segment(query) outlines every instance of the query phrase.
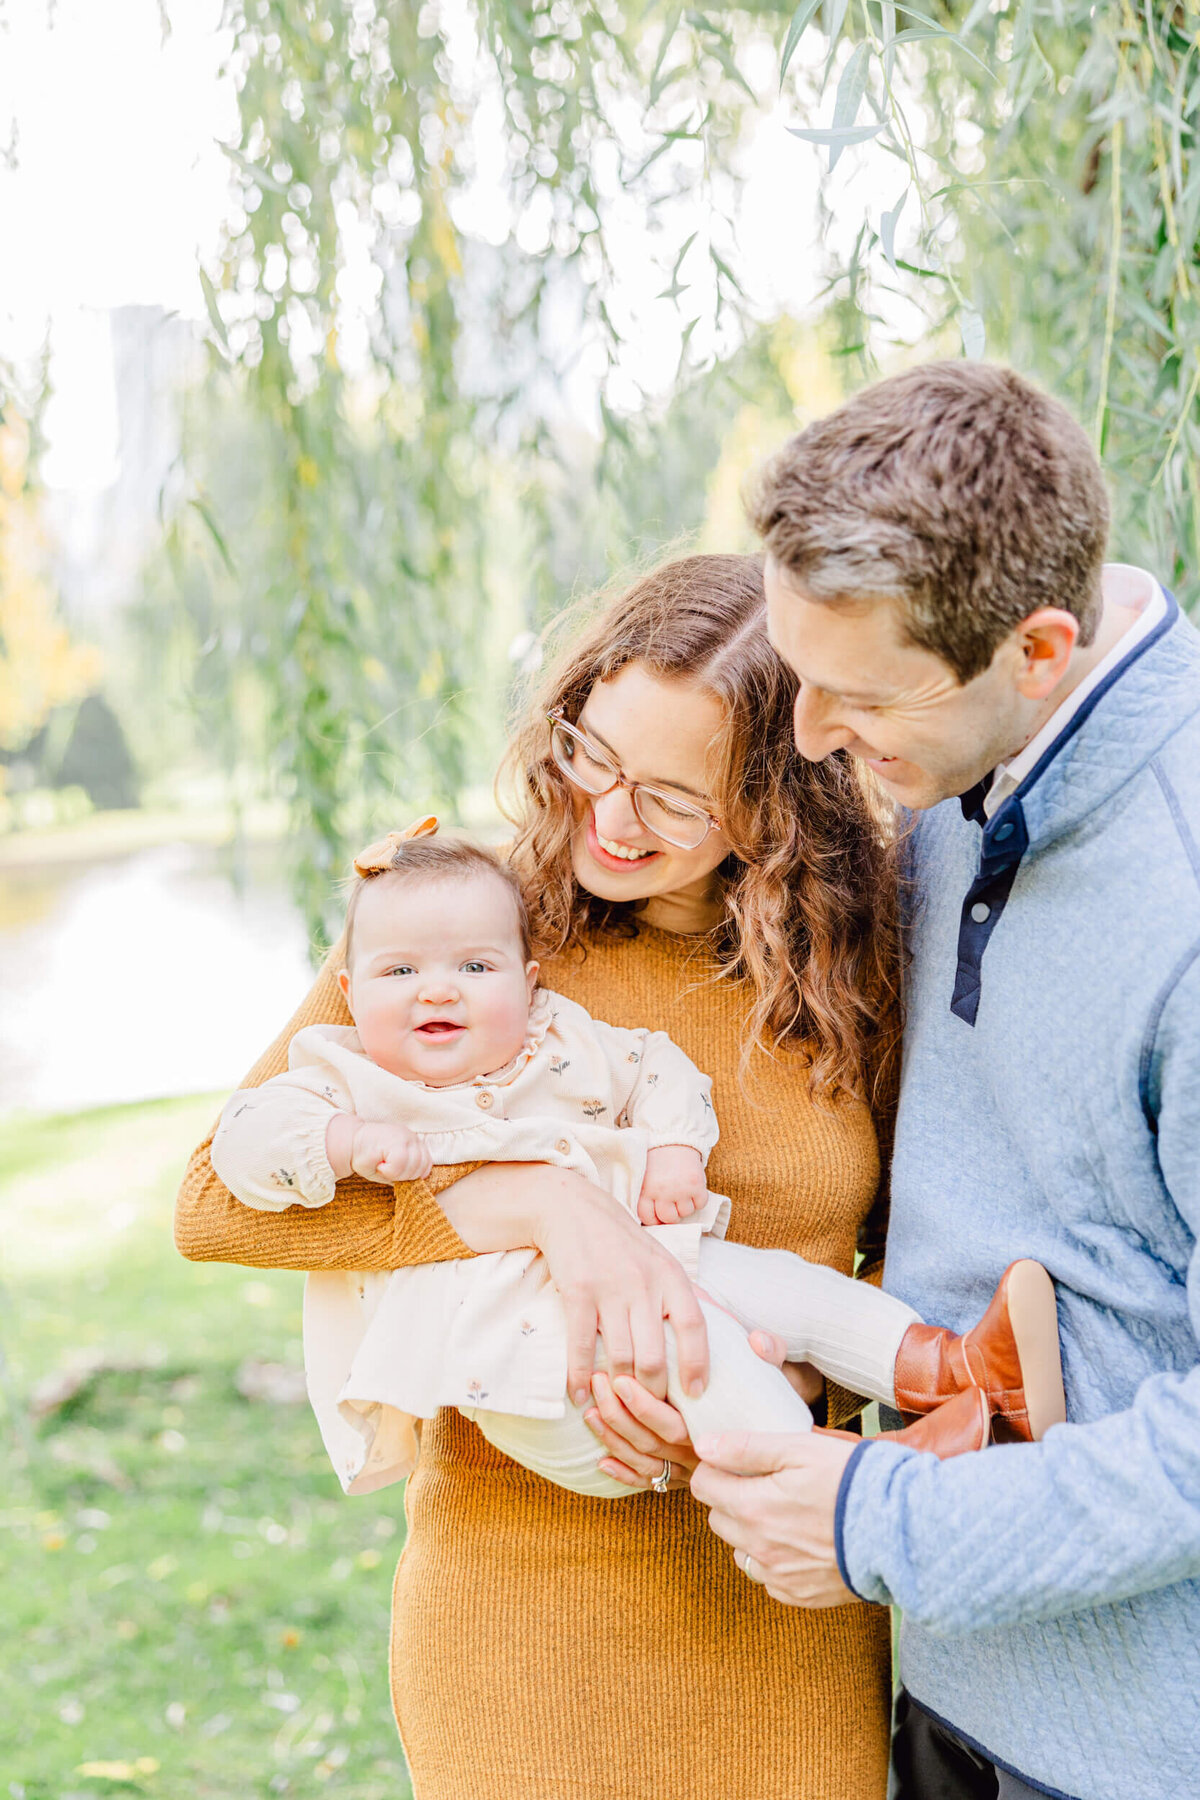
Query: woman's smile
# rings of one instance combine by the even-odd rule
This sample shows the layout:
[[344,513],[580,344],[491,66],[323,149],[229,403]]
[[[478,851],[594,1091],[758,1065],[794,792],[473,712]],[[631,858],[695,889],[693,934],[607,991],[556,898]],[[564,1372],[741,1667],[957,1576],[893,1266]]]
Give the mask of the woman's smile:
[[587,817],[586,845],[589,853],[603,868],[621,872],[628,870],[631,865],[641,865],[660,856],[661,852],[632,846],[601,836],[596,827],[594,810],[589,809]]

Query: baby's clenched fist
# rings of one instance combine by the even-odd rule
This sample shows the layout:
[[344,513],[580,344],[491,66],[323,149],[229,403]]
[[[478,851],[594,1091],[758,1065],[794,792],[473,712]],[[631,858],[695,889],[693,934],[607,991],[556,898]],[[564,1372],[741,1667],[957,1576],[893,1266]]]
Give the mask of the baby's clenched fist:
[[330,1121],[326,1135],[326,1152],[336,1180],[354,1172],[366,1179],[385,1185],[428,1177],[432,1167],[432,1157],[422,1138],[404,1125],[364,1120],[348,1113],[337,1113]]
[[703,1159],[698,1151],[687,1146],[671,1145],[649,1150],[646,1171],[637,1206],[637,1214],[643,1224],[670,1224],[682,1221],[704,1205],[707,1198],[707,1186]]

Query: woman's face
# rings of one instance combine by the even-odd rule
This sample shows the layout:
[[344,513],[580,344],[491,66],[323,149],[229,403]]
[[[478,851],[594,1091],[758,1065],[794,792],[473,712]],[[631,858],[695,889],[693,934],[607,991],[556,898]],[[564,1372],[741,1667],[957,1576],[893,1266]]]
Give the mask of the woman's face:
[[[610,753],[626,777],[678,795],[715,815],[711,784],[711,748],[724,726],[724,711],[717,699],[686,680],[662,680],[634,661],[592,688],[576,722],[578,729]],[[712,829],[697,849],[683,850],[652,834],[637,816],[629,789],[618,786],[597,798],[569,788],[576,820],[572,844],[573,867],[581,887],[603,899],[621,901],[682,894],[708,897],[714,889],[713,873],[730,852],[722,831]]]

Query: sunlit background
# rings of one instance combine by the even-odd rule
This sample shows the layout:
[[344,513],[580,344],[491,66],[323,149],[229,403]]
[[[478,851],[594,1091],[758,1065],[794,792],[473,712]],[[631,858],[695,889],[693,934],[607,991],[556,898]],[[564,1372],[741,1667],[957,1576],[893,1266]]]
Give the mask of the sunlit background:
[[1136,9],[1104,0],[759,0],[701,11],[644,0],[0,0],[0,1467],[0,1571],[12,1620],[0,1658],[0,1792],[18,1800],[335,1793],[370,1800],[407,1792],[382,1662],[390,1560],[403,1532],[398,1496],[341,1502],[301,1401],[295,1276],[182,1264],[169,1245],[170,1202],[190,1146],[300,997],[338,920],[337,882],[357,844],[428,809],[492,838],[503,831],[490,786],[509,713],[561,608],[675,545],[749,548],[738,491],[760,456],[867,379],[930,356],[999,356],[1054,388],[1093,433],[1114,493],[1114,554],[1152,566],[1190,607],[1200,596],[1200,172],[1200,5]]

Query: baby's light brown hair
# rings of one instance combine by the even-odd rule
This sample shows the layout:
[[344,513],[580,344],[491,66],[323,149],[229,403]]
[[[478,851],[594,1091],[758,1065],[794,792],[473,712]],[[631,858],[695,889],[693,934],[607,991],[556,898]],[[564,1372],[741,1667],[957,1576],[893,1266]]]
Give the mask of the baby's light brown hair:
[[533,960],[532,938],[529,913],[523,889],[514,871],[492,850],[458,839],[435,839],[429,836],[404,840],[397,836],[379,867],[355,875],[347,907],[345,926],[345,961],[348,968],[352,961],[354,921],[363,892],[379,883],[447,880],[456,877],[491,876],[504,887],[513,905],[516,925],[525,961]]

